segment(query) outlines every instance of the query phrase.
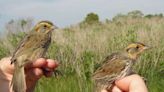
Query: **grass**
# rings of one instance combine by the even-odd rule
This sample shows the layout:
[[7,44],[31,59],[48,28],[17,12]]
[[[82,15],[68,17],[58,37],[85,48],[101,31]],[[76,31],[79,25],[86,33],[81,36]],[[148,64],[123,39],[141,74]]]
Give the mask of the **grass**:
[[[164,86],[164,46],[164,18],[153,18],[149,19],[145,18],[137,18],[133,19],[129,19],[123,19],[115,21],[104,23],[92,25],[78,26],[80,25],[74,25],[70,27],[56,31],[53,34],[52,40],[53,40],[48,52],[47,57],[60,61],[59,69],[64,75],[59,77],[45,78],[40,79],[36,88],[36,92],[92,92],[93,88],[93,84],[91,80],[91,76],[94,70],[94,66],[99,63],[108,55],[113,52],[119,51],[124,49],[129,43],[134,42],[142,42],[152,47],[152,48],[141,56],[138,61],[134,67],[137,73],[146,78],[148,87],[150,92],[160,92]],[[4,39],[1,39],[0,43],[0,58],[10,55],[13,51],[13,49],[19,41],[23,36],[22,33],[10,36]]]

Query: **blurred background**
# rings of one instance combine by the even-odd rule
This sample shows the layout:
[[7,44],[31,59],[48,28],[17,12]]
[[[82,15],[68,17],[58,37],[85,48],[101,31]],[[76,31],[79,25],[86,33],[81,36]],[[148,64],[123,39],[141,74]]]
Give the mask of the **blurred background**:
[[95,66],[99,65],[103,61],[105,57],[111,53],[118,51],[124,50],[127,45],[132,42],[142,42],[152,47],[152,49],[148,51],[141,56],[138,61],[134,68],[137,73],[146,78],[146,83],[148,87],[150,92],[162,92],[164,85],[164,15],[164,4],[163,6],[164,1],[160,0],[120,0],[34,0],[1,0],[0,3],[0,59],[4,57],[11,56],[16,47],[19,42],[30,30],[38,21],[43,20],[49,20],[53,22],[59,29],[53,32],[52,43],[47,54],[47,58],[57,59],[60,63],[59,69],[63,74],[63,76],[59,76],[53,77],[48,79],[43,77],[39,82],[36,89],[36,92],[93,92],[93,84],[91,78]]
[[125,0],[76,0],[29,0],[0,0],[0,19],[1,27],[4,27],[5,23],[6,23],[12,19],[28,18],[32,18],[36,21],[44,19],[50,20],[54,22],[57,25],[61,27],[65,27],[71,25],[71,24],[75,24],[83,20],[84,16],[89,13],[92,12],[98,13],[100,20],[104,21],[104,20],[113,18],[115,16],[119,13],[121,13],[125,14],[133,10],[140,10],[145,14],[156,14],[163,13],[164,9],[163,2],[164,4],[164,1],[162,0]]

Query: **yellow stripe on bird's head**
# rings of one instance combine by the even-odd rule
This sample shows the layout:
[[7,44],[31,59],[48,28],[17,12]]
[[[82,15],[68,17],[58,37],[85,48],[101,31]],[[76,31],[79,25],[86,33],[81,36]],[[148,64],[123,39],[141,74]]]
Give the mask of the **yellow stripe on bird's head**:
[[34,28],[35,31],[40,32],[48,33],[53,30],[56,29],[57,29],[57,27],[53,25],[53,23],[49,21],[45,20],[47,21],[41,21],[36,24]]
[[140,42],[135,42],[130,44],[125,48],[127,49],[125,49],[129,56],[129,57],[134,58],[136,59],[139,55],[147,49],[150,48],[144,44]]

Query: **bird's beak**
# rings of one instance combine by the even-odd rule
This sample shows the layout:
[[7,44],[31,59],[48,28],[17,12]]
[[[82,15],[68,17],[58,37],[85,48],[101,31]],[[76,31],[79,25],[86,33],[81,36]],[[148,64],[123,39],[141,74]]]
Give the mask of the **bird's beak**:
[[58,27],[56,26],[52,26],[51,29],[52,30],[58,29]]
[[145,50],[150,49],[152,48],[148,46],[145,46],[143,49]]

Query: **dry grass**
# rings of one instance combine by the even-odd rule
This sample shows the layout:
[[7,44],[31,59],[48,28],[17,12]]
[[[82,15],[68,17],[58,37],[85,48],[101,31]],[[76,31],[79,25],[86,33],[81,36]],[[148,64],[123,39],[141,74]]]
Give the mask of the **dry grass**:
[[[128,43],[135,42],[142,42],[152,47],[152,49],[148,51],[143,55],[141,57],[135,67],[135,70],[142,76],[147,77],[147,84],[150,92],[158,92],[162,90],[162,86],[164,86],[163,71],[164,73],[164,18],[155,18],[149,19],[143,18],[131,19],[131,18],[126,20],[124,19],[107,23],[103,23],[95,25],[80,27],[82,26],[76,25],[72,26],[68,28],[58,30],[53,33],[53,42],[49,50],[48,57],[53,59],[57,59],[61,64],[59,68],[65,75],[57,79],[53,77],[49,79],[43,78],[39,83],[38,87],[36,88],[36,92],[92,92],[92,83],[90,78],[92,73],[93,73],[95,64],[99,63],[109,54],[113,52],[122,50],[126,47]],[[9,40],[9,43],[3,39],[1,46],[6,46],[7,51],[11,52],[13,51],[9,49],[13,47],[7,47],[12,45]],[[6,48],[1,48],[4,49]]]

